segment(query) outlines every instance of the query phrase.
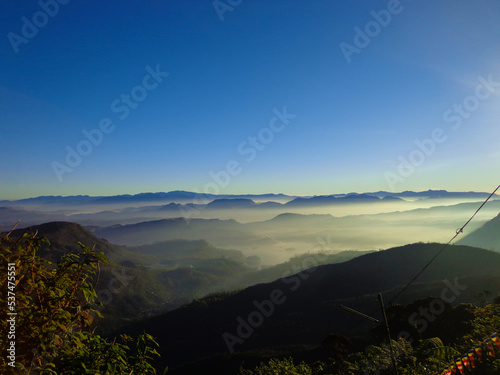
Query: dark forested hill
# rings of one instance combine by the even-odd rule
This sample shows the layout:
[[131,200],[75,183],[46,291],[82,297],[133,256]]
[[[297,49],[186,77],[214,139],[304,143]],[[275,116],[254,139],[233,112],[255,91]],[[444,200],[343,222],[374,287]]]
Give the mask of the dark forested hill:
[[[215,296],[197,301],[175,311],[133,324],[126,329],[132,333],[145,331],[154,332],[160,343],[163,357],[167,363],[173,366],[216,355],[227,355],[231,352],[266,351],[291,352],[300,348],[318,345],[328,335],[334,333],[344,333],[345,328],[359,321],[339,309],[339,302],[378,316],[376,294],[383,291],[387,301],[422,268],[441,248],[442,244],[424,244],[420,243],[368,254],[343,263],[321,266],[297,273],[267,284],[256,285],[237,293]],[[487,288],[494,293],[500,292],[500,254],[467,246],[451,246],[423,273],[416,284],[409,288],[396,302],[410,302],[417,298],[431,296],[441,297],[444,292],[454,302],[472,300],[474,294]]]
[[143,317],[150,313],[165,311],[189,302],[208,293],[226,289],[235,279],[239,279],[248,272],[256,272],[252,268],[245,265],[245,258],[240,251],[218,249],[204,241],[195,241],[177,240],[138,248],[125,248],[110,243],[97,237],[78,224],[66,222],[52,222],[16,230],[11,233],[10,238],[16,238],[26,233],[38,233],[38,236],[47,238],[51,244],[44,244],[38,255],[55,263],[65,254],[80,251],[79,242],[86,246],[103,252],[110,264],[100,267],[99,276],[95,280],[95,288],[99,299],[103,304],[103,314],[106,320],[97,325],[106,330],[120,325],[126,321]]
[[106,241],[98,238],[78,224],[74,223],[73,222],[51,222],[20,229],[13,231],[10,237],[16,237],[21,236],[24,232],[31,233],[36,233],[41,237],[45,237],[50,241],[50,245],[44,245],[39,255],[51,260],[57,260],[63,255],[70,252],[77,252],[80,248],[78,245],[79,242],[91,248],[95,246],[96,250],[103,252],[110,261],[117,260],[123,252],[121,248]]

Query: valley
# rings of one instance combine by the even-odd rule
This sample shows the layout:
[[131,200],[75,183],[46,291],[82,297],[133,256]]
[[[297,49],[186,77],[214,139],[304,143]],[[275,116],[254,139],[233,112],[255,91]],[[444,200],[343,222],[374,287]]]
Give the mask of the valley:
[[[333,334],[348,337],[358,351],[370,343],[370,324],[362,322],[340,310],[340,304],[381,317],[376,307],[376,293],[383,293],[389,304],[411,304],[432,296],[446,298],[444,306],[474,302],[481,291],[487,290],[492,295],[500,295],[500,250],[496,245],[499,239],[498,216],[500,200],[493,198],[456,244],[448,248],[417,281],[400,296],[404,286],[426,263],[440,252],[442,245],[477,207],[482,194],[441,192],[439,196],[430,191],[415,201],[415,193],[406,192],[405,197],[350,195],[304,198],[292,197],[287,201],[266,201],[273,195],[251,199],[247,197],[215,197],[198,211],[206,217],[169,217],[180,207],[190,207],[188,203],[171,202],[150,206],[151,200],[164,197],[155,194],[137,197],[141,202],[129,207],[134,197],[72,198],[54,197],[15,202],[1,202],[0,222],[4,230],[14,226],[16,214],[22,221],[10,235],[15,238],[31,232],[47,238],[50,243],[42,246],[39,255],[54,262],[66,254],[77,253],[79,243],[103,253],[110,264],[103,265],[94,281],[97,299],[101,301],[100,312],[104,315],[93,323],[98,333],[111,337],[124,332],[133,336],[152,331],[160,344],[161,361],[157,365],[174,367],[173,374],[196,373],[196,369],[227,364],[228,371],[237,371],[237,358],[245,358],[252,363],[263,357],[262,353],[293,353],[299,357],[320,351],[321,342]],[[262,221],[236,220],[255,211]],[[434,317],[423,320],[415,316],[412,321],[427,325]],[[420,338],[420,333],[407,326],[403,331]],[[23,228],[24,219],[33,224]]]

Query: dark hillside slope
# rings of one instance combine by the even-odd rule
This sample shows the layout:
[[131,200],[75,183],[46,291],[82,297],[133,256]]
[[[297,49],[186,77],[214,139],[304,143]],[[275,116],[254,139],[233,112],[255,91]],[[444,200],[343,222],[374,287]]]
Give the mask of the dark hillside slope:
[[[170,366],[174,366],[233,350],[237,352],[253,350],[264,350],[317,345],[329,334],[342,331],[346,326],[359,321],[337,308],[339,302],[350,300],[354,308],[372,309],[377,306],[376,293],[384,291],[387,299],[394,295],[396,288],[406,284],[441,248],[442,244],[425,244],[419,243],[365,255],[344,263],[320,266],[271,283],[256,285],[234,294],[204,299],[163,315],[135,323],[126,329],[132,333],[153,332],[161,346],[162,356]],[[467,277],[481,275],[487,282],[500,276],[500,254],[480,249],[463,246],[451,246],[424,272],[418,281],[425,284],[414,285],[404,294],[416,297],[425,297],[431,293],[438,296],[446,286],[444,279],[459,283]],[[361,305],[355,301],[362,297],[369,305]],[[252,319],[255,327],[251,327],[247,322]],[[470,287],[467,292],[474,294]],[[264,316],[259,310],[266,311]],[[274,298],[275,303],[268,302]]]
[[178,240],[135,249],[126,249],[98,238],[78,224],[67,222],[52,222],[16,230],[9,236],[14,239],[26,233],[38,233],[38,237],[47,237],[51,244],[44,244],[38,255],[53,262],[58,262],[63,254],[80,252],[79,242],[104,253],[109,262],[108,266],[101,266],[99,277],[95,277],[97,297],[103,304],[105,320],[98,322],[98,327],[104,331],[116,328],[127,321],[147,316],[153,311],[162,312],[182,305],[213,291],[223,289],[229,280],[238,279],[252,269],[243,264],[246,258],[238,251],[228,251],[216,248],[205,241],[190,241]]
[[95,246],[95,249],[104,253],[107,258],[111,261],[121,258],[120,253],[125,252],[120,247],[98,238],[78,224],[69,222],[50,222],[44,224],[18,229],[12,232],[11,237],[16,238],[20,236],[25,232],[29,233],[33,233],[37,232],[39,237],[45,237],[50,241],[50,245],[44,245],[38,255],[42,256],[52,261],[57,260],[64,254],[72,252],[78,252],[80,248],[77,243],[79,242],[91,248]]
[[228,258],[243,261],[245,257],[241,251],[233,250],[225,250],[219,249],[204,240],[171,240],[167,241],[164,241],[153,244],[140,246],[128,247],[129,250],[137,253],[155,255],[164,257],[170,260],[187,259],[205,259]]
[[272,266],[263,268],[257,272],[246,275],[245,274],[241,283],[235,285],[246,287],[253,285],[272,282],[282,277],[294,274],[307,269],[311,268],[312,265],[320,265],[342,263],[371,252],[372,251],[343,251],[336,253],[307,253],[291,258],[289,261]]

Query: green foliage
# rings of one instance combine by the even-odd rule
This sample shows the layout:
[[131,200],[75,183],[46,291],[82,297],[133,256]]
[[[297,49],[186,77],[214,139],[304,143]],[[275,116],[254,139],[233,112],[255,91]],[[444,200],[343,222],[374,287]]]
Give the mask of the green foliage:
[[492,304],[482,307],[477,307],[474,311],[474,318],[472,322],[472,328],[469,334],[464,337],[462,348],[469,347],[475,343],[482,340],[493,332],[499,330],[500,326],[500,304]]
[[[56,265],[36,255],[42,244],[47,245],[48,241],[33,235],[25,234],[17,240],[10,239],[8,235],[0,240],[0,260],[3,266],[14,262],[16,270],[15,281],[16,323],[15,327],[16,367],[22,374],[153,374],[157,373],[149,362],[158,354],[150,345],[158,346],[152,337],[146,334],[138,337],[135,343],[135,348],[130,349],[125,343],[110,342],[88,330],[95,316],[101,316],[98,310],[99,305],[93,283],[93,276],[107,261],[103,254],[95,251],[80,243],[81,250],[77,253],[67,253]],[[13,369],[8,366],[6,356],[0,356],[0,372],[5,373]],[[0,304],[6,306],[6,285],[2,284],[2,293]],[[7,344],[7,336],[3,334],[0,338],[0,347],[5,348]],[[2,332],[7,332],[7,320],[2,318],[0,326]],[[125,342],[131,339],[124,337]]]
[[[436,373],[440,374],[443,369],[461,355],[466,353],[475,346],[485,340],[489,335],[498,330],[500,319],[500,304],[474,308],[466,307],[472,309],[473,317],[470,332],[449,345],[445,345],[440,338],[434,337],[418,340],[412,343],[401,338],[397,341],[392,341],[393,348],[399,375],[432,375]],[[309,364],[294,365],[292,358],[281,360],[272,359],[266,364],[261,364],[253,370],[240,370],[241,375],[293,374],[336,375],[390,375],[394,374],[389,345],[381,344],[380,346],[374,345],[367,346],[364,351],[343,356],[333,355],[326,361],[320,361]],[[476,361],[476,367],[473,374],[491,375],[500,373],[500,361],[498,351],[496,357],[489,356],[485,345],[483,345],[483,362]],[[341,351],[343,347],[343,340],[333,334],[324,340],[323,347],[329,347],[335,351]],[[464,306],[454,307],[460,314]]]
[[240,372],[241,375],[312,375],[313,373],[311,368],[303,362],[296,365],[291,357],[287,359],[272,359],[266,364],[262,363],[253,370],[249,370],[241,369]]
[[[75,375],[84,373],[95,374],[157,374],[154,368],[149,362],[153,359],[153,355],[159,355],[156,350],[150,347],[151,344],[157,347],[157,344],[151,336],[147,334],[141,335],[135,340],[136,354],[129,354],[130,348],[126,343],[132,341],[130,337],[123,335],[120,340],[124,343],[109,342],[97,335],[88,334],[80,332],[74,338],[73,344],[66,350],[59,354],[55,361],[57,368],[64,369],[64,374]],[[46,373],[52,374],[51,370]]]
[[423,340],[418,344],[417,353],[417,358],[419,363],[424,365],[425,368],[436,368],[436,370],[444,367],[451,362],[458,356],[461,354],[459,351],[452,347],[445,346],[439,337],[436,337]]

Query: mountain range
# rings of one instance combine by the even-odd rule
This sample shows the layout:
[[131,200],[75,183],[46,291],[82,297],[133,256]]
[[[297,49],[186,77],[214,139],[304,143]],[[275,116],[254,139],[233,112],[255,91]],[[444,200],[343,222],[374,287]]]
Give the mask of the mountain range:
[[188,241],[182,240],[168,241],[145,247],[121,247],[97,237],[78,224],[65,222],[51,222],[40,225],[14,230],[10,238],[17,238],[26,233],[34,233],[49,240],[50,244],[43,244],[37,255],[56,263],[64,254],[80,252],[79,243],[104,253],[110,264],[106,266],[102,266],[95,286],[98,296],[102,295],[106,303],[104,313],[107,322],[101,326],[107,330],[118,327],[131,319],[135,319],[156,312],[168,310],[182,305],[197,297],[216,291],[224,290],[240,281],[243,275],[256,272],[255,265],[239,251],[219,249],[204,241]]
[[281,194],[221,194],[217,195],[211,194],[205,194],[179,190],[177,191],[150,193],[128,194],[108,196],[92,196],[86,195],[64,196],[44,196],[15,200],[0,200],[0,204],[24,203],[31,204],[92,204],[127,203],[139,203],[165,201],[194,202],[208,202],[218,199],[242,199],[265,200],[291,200],[297,198],[302,202],[302,199],[325,200],[327,201],[333,198],[364,199],[371,197],[383,198],[387,197],[408,198],[485,198],[490,194],[485,192],[449,192],[445,190],[429,190],[420,192],[406,191],[397,193],[384,191],[371,192],[362,194],[353,193],[325,195],[306,197],[300,197]]
[[[267,241],[266,230],[285,233],[291,229],[299,235],[300,228],[316,227],[319,231],[338,225],[339,218],[328,215],[302,215],[285,213],[267,221],[242,224],[234,220],[172,219],[133,224],[91,228],[93,233],[78,224],[65,222],[50,222],[28,229],[48,238],[52,245],[43,246],[40,255],[53,261],[65,253],[78,251],[78,242],[104,252],[111,264],[102,268],[96,287],[98,297],[120,275],[129,281],[104,307],[105,322],[95,321],[99,330],[110,337],[123,332],[133,335],[146,331],[152,333],[160,344],[161,364],[170,366],[173,374],[196,374],[202,370],[236,372],[243,360],[254,365],[267,356],[290,355],[299,358],[320,353],[322,341],[331,334],[348,336],[356,347],[363,347],[370,343],[370,323],[358,320],[340,309],[339,305],[345,305],[380,319],[380,312],[377,306],[377,293],[382,293],[388,305],[415,304],[423,308],[429,307],[437,298],[453,304],[473,301],[486,289],[494,295],[500,294],[500,250],[492,251],[478,248],[479,244],[493,244],[500,242],[500,214],[460,241],[477,246],[451,245],[441,253],[443,245],[438,243],[418,243],[371,252],[309,253],[294,257],[290,261],[269,267],[261,267],[258,258],[245,255],[242,251],[211,244],[207,239],[230,242],[238,239],[253,245],[260,240]],[[401,329],[416,337],[435,334],[440,330],[450,330],[445,321],[429,320],[429,330],[422,333],[409,321]],[[404,293],[399,294],[403,287],[429,263],[427,262],[440,254]],[[27,229],[15,229],[11,236],[21,236]],[[217,238],[224,232],[227,238]]]
[[165,363],[178,368],[172,374],[194,374],[202,368],[209,372],[228,364],[233,356],[249,359],[265,352],[283,355],[315,349],[330,334],[342,334],[355,340],[359,335],[369,337],[369,324],[346,313],[338,307],[341,303],[381,319],[377,305],[377,293],[381,291],[388,302],[409,303],[428,296],[444,298],[453,303],[474,301],[474,295],[487,288],[495,295],[500,293],[500,254],[486,250],[464,246],[451,246],[422,274],[418,280],[395,301],[390,299],[439,252],[443,245],[419,243],[363,255],[343,263],[314,267],[314,256],[309,259],[312,267],[298,273],[291,273],[273,282],[253,286],[236,293],[222,294],[202,299],[176,310],[132,324],[124,330],[133,334],[144,331],[155,331]]
[[[116,289],[116,280],[125,282],[125,287],[118,293],[113,292],[111,302],[106,304],[103,313],[107,322],[98,326],[105,331],[118,328],[128,321],[175,308],[210,293],[247,287],[259,283],[268,282],[280,278],[287,269],[303,270],[308,267],[308,263],[303,261],[303,257],[297,257],[286,263],[260,269],[260,258],[253,256],[245,256],[241,251],[224,249],[216,247],[204,240],[193,240],[173,239],[146,245],[125,247],[116,245],[96,236],[78,224],[67,222],[51,222],[15,230],[10,234],[11,238],[19,238],[25,233],[37,233],[38,236],[47,238],[50,243],[42,245],[38,255],[54,263],[67,253],[76,253],[80,251],[79,243],[104,253],[110,264],[102,267],[95,286],[97,293],[107,293]],[[358,256],[364,253],[352,251],[335,254],[324,254],[318,264],[338,263]]]
[[[79,251],[79,242],[104,253],[109,260],[94,280],[98,297],[108,295],[103,312],[105,320],[95,320],[96,329],[110,338],[124,332],[133,335],[145,332],[152,333],[160,344],[161,364],[170,366],[172,374],[236,373],[244,360],[253,365],[270,356],[325,356],[321,344],[330,335],[342,335],[351,339],[355,348],[363,348],[375,340],[370,323],[359,320],[338,308],[342,304],[381,319],[376,295],[381,292],[391,309],[405,303],[409,313],[435,309],[439,302],[447,312],[449,304],[474,302],[486,289],[494,296],[500,293],[500,200],[491,200],[467,227],[461,240],[441,252],[444,243],[471,216],[487,193],[466,192],[462,193],[430,190],[425,192],[347,194],[301,197],[270,194],[249,196],[212,196],[205,201],[196,193],[181,191],[105,197],[41,197],[13,202],[3,201],[0,211],[0,230],[9,230],[17,217],[22,217],[31,226],[13,231],[11,236],[18,237],[27,231],[47,237],[50,243],[42,246],[39,255],[54,262],[66,253]],[[422,333],[411,320],[398,322],[397,331],[408,331],[412,338],[442,336],[455,329],[446,324],[446,314],[425,321],[429,328]],[[233,218],[238,211],[250,216],[253,212],[265,213],[265,219],[242,222]],[[208,215],[203,218],[169,217],[183,210],[203,211]],[[399,296],[405,285],[425,267],[424,272]],[[375,207],[373,213],[351,214],[360,208]],[[411,203],[421,199],[427,203],[415,206]],[[68,221],[51,221],[58,217]],[[342,217],[331,213],[344,212]],[[354,249],[367,251],[338,251]]]

